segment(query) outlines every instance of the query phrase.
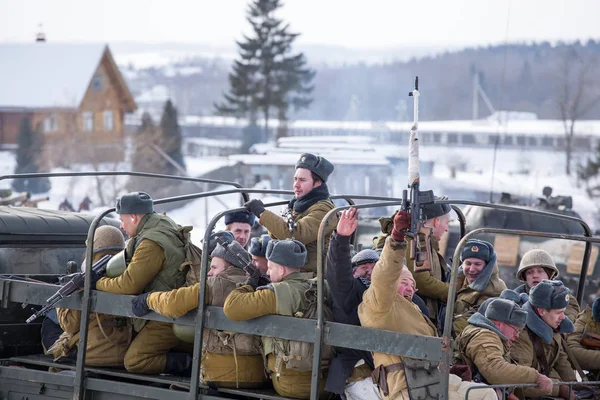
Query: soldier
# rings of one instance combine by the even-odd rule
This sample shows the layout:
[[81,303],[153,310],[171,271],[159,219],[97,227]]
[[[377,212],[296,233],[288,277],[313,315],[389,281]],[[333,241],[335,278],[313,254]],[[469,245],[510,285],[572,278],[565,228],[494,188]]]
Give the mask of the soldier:
[[252,257],[252,264],[257,268],[264,274],[268,273],[267,272],[267,267],[266,250],[269,242],[272,238],[267,234],[258,237],[252,238],[248,250]]
[[251,230],[256,218],[253,214],[247,211],[242,211],[238,212],[225,214],[224,221],[226,226],[225,231],[231,232],[234,236],[236,241],[246,249],[251,235]]
[[[520,293],[528,293],[532,288],[543,280],[554,280],[559,276],[559,271],[550,255],[545,251],[541,249],[534,249],[525,253],[522,258],[516,274],[517,279],[525,283],[514,289]],[[569,304],[565,313],[573,323],[580,311],[579,305],[575,296],[569,296]]]
[[[132,336],[132,327],[129,319],[102,314],[91,313],[88,328],[88,338],[85,364],[91,366],[116,367],[123,367],[125,354],[131,342]],[[64,332],[54,344],[47,350],[46,354],[53,354],[55,362],[65,358],[75,359],[79,342],[79,333],[81,317],[81,310],[57,308],[58,321]],[[114,255],[125,248],[125,242],[121,231],[116,227],[105,225],[97,229],[94,237],[92,265],[106,255]],[[82,270],[85,270],[85,259],[82,265]]]
[[[202,382],[214,384],[218,387],[233,388],[258,388],[264,383],[264,365],[260,347],[260,338],[253,335],[205,329],[203,339],[204,343],[200,376]],[[206,304],[214,306],[222,307],[228,294],[239,285],[248,281],[243,269],[250,261],[250,256],[238,242],[234,241],[223,246],[219,243],[211,254],[211,265],[208,274],[206,297]],[[169,317],[177,318],[198,307],[199,293],[199,283],[192,286],[184,287],[168,292],[143,293],[133,300],[133,310],[135,315],[142,316],[152,310]],[[187,354],[189,364],[193,357]]]
[[[299,272],[306,262],[307,248],[298,240],[290,239],[286,240],[273,240],[269,242],[266,253],[268,261],[268,274],[272,283],[258,288],[257,283],[243,286],[232,291],[225,301],[224,312],[232,321],[242,321],[272,314],[288,316],[295,316],[301,314],[305,317],[309,317],[316,303],[315,281],[307,279]],[[298,342],[269,337],[262,337],[264,355],[267,362],[266,369],[271,378],[275,391],[281,396],[305,399],[310,397],[312,358],[313,346]],[[326,366],[322,360],[322,375]],[[327,312],[328,306],[326,302],[325,307]]]
[[[336,206],[329,198],[329,191],[326,183],[329,176],[334,171],[334,166],[325,158],[308,153],[304,153],[296,163],[296,171],[294,177],[294,189],[295,197],[290,201],[287,211],[290,220],[284,219],[272,212],[265,209],[261,200],[253,199],[243,205],[259,218],[259,223],[268,229],[269,235],[274,239],[294,238],[304,244],[307,249],[306,265],[302,267],[301,272],[316,272],[317,264],[317,237],[320,224],[324,216]],[[327,248],[331,234],[337,223],[337,218],[333,217],[325,231],[325,248]],[[289,229],[293,223],[293,234]]]
[[465,244],[460,255],[461,265],[457,279],[457,286],[456,299],[454,311],[454,328],[456,335],[460,334],[467,324],[467,320],[476,312],[478,308],[486,299],[499,296],[506,286],[503,280],[498,277],[499,273],[496,261],[496,254],[492,245],[488,242],[474,239],[470,239]]
[[[113,278],[93,276],[92,283],[97,290],[118,294],[134,295],[154,291],[168,291],[181,287],[185,281],[185,273],[179,269],[186,259],[184,248],[187,242],[187,238],[182,237],[179,231],[180,227],[168,217],[154,212],[152,199],[146,192],[133,192],[122,196],[117,200],[116,209],[121,221],[121,227],[130,238],[124,252],[114,257],[107,267],[110,268],[113,260],[129,262],[122,275]],[[175,374],[189,374],[190,365],[186,353],[168,352],[180,343],[174,332],[171,324],[156,321],[134,320],[134,327],[138,334],[132,342],[125,356],[124,365],[129,372],[148,374],[170,373]]]
[[595,381],[599,380],[600,368],[600,344],[597,340],[593,347],[583,339],[585,332],[600,335],[600,298],[596,298],[593,303],[592,307],[588,306],[577,318],[575,322],[575,329],[573,333],[569,334],[567,342],[569,348],[582,369],[589,371],[592,376],[590,380]]
[[[552,387],[552,380],[529,366],[512,364],[509,352],[512,341],[519,337],[519,332],[526,325],[527,312],[521,309],[515,302],[502,298],[490,298],[468,320],[468,324],[456,340],[457,346],[463,362],[470,367],[473,377],[473,381],[488,384],[517,384],[536,383],[540,393],[550,394]],[[518,294],[514,294],[518,298]]]
[[[394,215],[392,232],[387,238],[380,259],[373,270],[371,284],[363,295],[363,300],[359,307],[358,314],[363,326],[423,336],[437,336],[437,329],[411,300],[416,286],[408,269],[402,268],[407,245],[404,232],[410,227],[410,215],[404,211],[399,211]],[[373,353],[375,369],[372,379],[379,385],[380,393],[384,399],[407,400],[411,398],[425,398],[426,391],[435,392],[440,389],[440,383],[435,378],[436,367],[426,370],[424,364],[410,358],[380,353]],[[473,383],[463,382],[458,376],[450,374],[450,399],[464,398],[461,394]],[[486,389],[472,392],[473,399],[497,399],[494,390]],[[414,390],[419,392],[410,393]]]
[[[562,346],[560,334],[573,332],[574,328],[573,324],[565,315],[565,310],[569,303],[570,291],[559,281],[543,280],[531,289],[528,302],[524,304],[523,309],[528,313],[524,332],[513,343],[511,350],[511,356],[516,363],[533,368],[555,381],[571,382],[576,380],[575,374],[568,360],[567,355]],[[553,387],[551,396],[558,396],[568,399],[575,399],[574,393],[569,396],[569,386],[562,385]],[[524,398],[538,398],[547,394],[536,388],[522,388]]]
[[[439,253],[439,241],[448,230],[451,208],[448,204],[429,204],[422,207],[422,213],[428,219],[423,223],[426,227],[431,229],[431,245],[432,257],[420,267],[415,268],[414,260],[405,257],[407,267],[413,273],[419,293],[427,305],[430,319],[436,324],[439,332],[443,331],[441,324],[444,318],[445,305],[449,289],[448,283],[450,270],[442,254]],[[374,247],[379,248],[383,247],[385,239],[389,236],[393,227],[393,217],[391,218],[381,218],[380,222],[383,234],[379,237],[374,239]]]

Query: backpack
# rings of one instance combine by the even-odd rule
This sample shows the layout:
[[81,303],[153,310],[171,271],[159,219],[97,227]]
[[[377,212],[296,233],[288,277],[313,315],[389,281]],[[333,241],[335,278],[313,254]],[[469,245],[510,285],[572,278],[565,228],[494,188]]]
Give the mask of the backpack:
[[190,231],[194,228],[191,226],[185,226],[179,228],[177,231],[177,235],[184,244],[185,261],[181,265],[179,269],[185,273],[187,270],[185,286],[191,286],[199,282],[200,282],[200,271],[202,259],[202,250],[190,241]]

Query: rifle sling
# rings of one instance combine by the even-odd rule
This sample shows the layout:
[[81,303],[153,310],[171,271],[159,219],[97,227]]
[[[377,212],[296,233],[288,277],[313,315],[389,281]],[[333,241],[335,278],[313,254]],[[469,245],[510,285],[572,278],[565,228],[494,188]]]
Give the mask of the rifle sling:
[[541,372],[544,376],[549,376],[550,372],[548,362],[542,346],[541,339],[535,334],[528,329],[526,329],[528,333],[536,354],[536,357],[541,366],[542,371]]
[[564,350],[570,363],[574,366],[583,381],[588,381],[588,379],[586,375],[583,371],[578,362],[574,356],[571,350],[571,349],[568,348],[566,340],[564,335],[561,335],[561,343]]

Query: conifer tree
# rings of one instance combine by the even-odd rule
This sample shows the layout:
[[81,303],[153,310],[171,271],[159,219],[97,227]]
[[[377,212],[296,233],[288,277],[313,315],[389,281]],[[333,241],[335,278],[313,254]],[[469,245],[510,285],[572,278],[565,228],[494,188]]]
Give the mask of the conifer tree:
[[[178,123],[178,113],[171,100],[167,100],[164,107],[160,125],[162,136],[162,143],[157,143],[171,159],[185,169],[185,164],[182,152],[182,135],[180,127]],[[166,165],[166,174],[179,175],[180,171],[171,164],[167,162]]]
[[[149,113],[145,112],[142,116],[141,124],[134,135],[134,151],[132,159],[132,169],[137,172],[158,173],[166,173],[166,160],[158,154],[149,144],[162,140],[162,134],[155,125]],[[155,191],[154,182],[158,185],[164,184],[164,181],[149,180],[149,178],[131,177],[128,182],[128,189],[131,191],[137,191],[143,189],[150,192]]]
[[[43,156],[43,146],[44,144],[43,135],[39,126],[34,130],[32,127],[30,118],[26,115],[21,118],[18,139],[18,147],[16,161],[15,174],[34,173],[39,172],[40,161]],[[15,191],[26,191],[32,193],[44,193],[50,191],[51,185],[49,178],[37,178],[35,179],[18,179],[14,180],[12,186]]]
[[300,34],[290,32],[289,24],[276,17],[275,13],[282,5],[280,0],[253,0],[248,8],[246,20],[252,25],[252,34],[237,42],[239,50],[239,58],[235,60],[229,78],[230,87],[222,103],[215,105],[217,114],[248,118],[251,125],[259,115],[264,121],[264,133],[267,138],[269,134],[269,119],[273,117],[285,122],[290,107],[299,110],[308,107],[312,101],[311,93],[315,87],[311,84],[316,73],[307,67],[307,62],[303,53],[292,53],[292,44]]

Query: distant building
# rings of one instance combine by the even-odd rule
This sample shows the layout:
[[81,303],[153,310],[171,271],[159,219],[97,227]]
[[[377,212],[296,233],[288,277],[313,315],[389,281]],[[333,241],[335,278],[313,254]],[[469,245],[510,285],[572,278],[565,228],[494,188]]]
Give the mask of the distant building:
[[47,159],[51,164],[84,161],[112,161],[123,159],[124,120],[126,114],[135,111],[137,106],[131,93],[117,66],[107,45],[86,45],[54,44],[39,41],[31,44],[0,44],[0,146],[6,148],[17,147],[20,120],[25,115],[30,117],[33,127],[42,131],[45,136]]

